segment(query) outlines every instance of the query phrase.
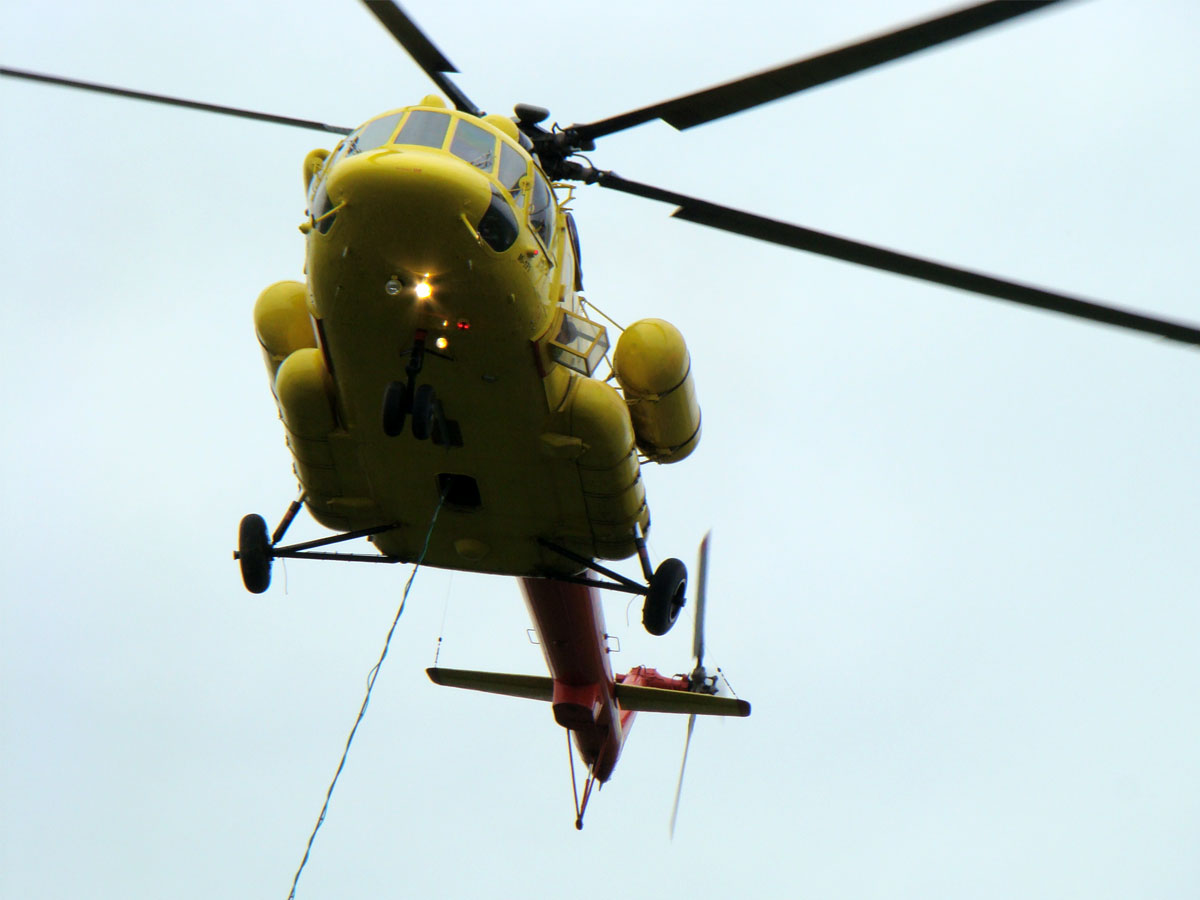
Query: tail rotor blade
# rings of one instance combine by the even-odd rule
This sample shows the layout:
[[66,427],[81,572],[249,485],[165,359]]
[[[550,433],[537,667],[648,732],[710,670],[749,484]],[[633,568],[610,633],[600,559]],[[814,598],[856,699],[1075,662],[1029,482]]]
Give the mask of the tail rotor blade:
[[703,669],[704,643],[704,628],[706,604],[706,591],[709,547],[711,539],[711,530],[704,537],[700,545],[697,565],[695,619],[693,642],[693,654],[696,660],[696,669],[702,673]]
[[697,715],[691,714],[688,720],[687,731],[683,756],[675,794],[670,822],[670,837],[673,839],[679,806],[684,775],[690,743]]

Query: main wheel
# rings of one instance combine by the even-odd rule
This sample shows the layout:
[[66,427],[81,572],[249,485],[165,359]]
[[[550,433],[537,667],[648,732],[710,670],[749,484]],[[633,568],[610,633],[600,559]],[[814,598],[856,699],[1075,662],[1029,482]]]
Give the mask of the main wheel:
[[270,553],[270,538],[265,521],[259,514],[246,515],[241,521],[239,531],[238,557],[243,581],[247,591],[258,594],[265,592],[270,585],[272,560]]
[[395,437],[403,433],[408,407],[407,388],[404,382],[394,381],[389,383],[384,392],[382,407],[382,423],[384,432],[390,437]]
[[413,402],[412,415],[412,426],[413,436],[419,440],[425,440],[430,436],[434,413],[435,395],[433,387],[428,384],[422,384],[416,390]]
[[643,609],[643,624],[647,631],[654,635],[664,635],[671,629],[684,605],[687,582],[687,570],[683,562],[675,558],[669,558],[662,562],[651,577]]

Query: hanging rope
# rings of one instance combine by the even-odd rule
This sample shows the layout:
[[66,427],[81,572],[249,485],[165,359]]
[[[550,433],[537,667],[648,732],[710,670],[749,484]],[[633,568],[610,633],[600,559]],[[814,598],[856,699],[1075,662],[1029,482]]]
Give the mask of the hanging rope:
[[345,765],[349,750],[358,728],[364,718],[375,682],[388,651],[396,626],[403,611],[416,575],[426,555],[435,525],[445,500],[446,492],[444,491],[434,512],[419,556],[404,587],[401,600],[386,637],[382,651],[377,662],[368,674],[366,692],[356,719],[347,739],[342,755],[326,794],[322,808],[312,832],[309,837],[303,857],[293,879],[287,900],[294,900],[299,879],[307,863],[316,836],[326,817],[334,789]]

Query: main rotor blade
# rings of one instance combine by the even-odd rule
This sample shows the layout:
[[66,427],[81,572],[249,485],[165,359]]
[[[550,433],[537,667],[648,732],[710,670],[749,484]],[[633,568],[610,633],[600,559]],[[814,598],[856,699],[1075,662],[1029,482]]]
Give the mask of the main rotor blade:
[[394,37],[434,82],[451,100],[458,110],[477,116],[484,115],[458,87],[444,73],[455,73],[459,71],[432,42],[408,15],[393,0],[363,0],[364,5]]
[[800,250],[1008,301],[1163,337],[1191,345],[1200,345],[1200,326],[1155,317],[1029,286],[756,215],[625,179],[610,172],[599,172],[593,178],[600,186],[678,206],[671,215],[683,220]]
[[250,119],[344,135],[349,134],[352,129],[309,120],[294,118],[155,94],[16,69],[0,67],[0,75],[130,98]]
[[671,839],[673,839],[680,801],[682,787],[688,752],[697,715],[691,714],[688,720],[686,741],[674,798],[669,830]]
[[649,106],[569,129],[585,142],[659,118],[678,129],[685,129],[752,108],[929,48],[1047,6],[1061,0],[996,0],[986,2],[807,58]]

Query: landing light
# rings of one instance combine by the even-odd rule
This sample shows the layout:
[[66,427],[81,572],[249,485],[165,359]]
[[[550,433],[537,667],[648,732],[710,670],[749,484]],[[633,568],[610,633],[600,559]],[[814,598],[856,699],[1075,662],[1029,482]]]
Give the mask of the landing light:
[[414,287],[414,293],[418,300],[425,300],[430,298],[432,294],[432,286],[426,281],[420,281]]
[[447,348],[448,344],[448,340],[444,336],[440,336],[435,340],[435,345],[438,349],[443,350]]

